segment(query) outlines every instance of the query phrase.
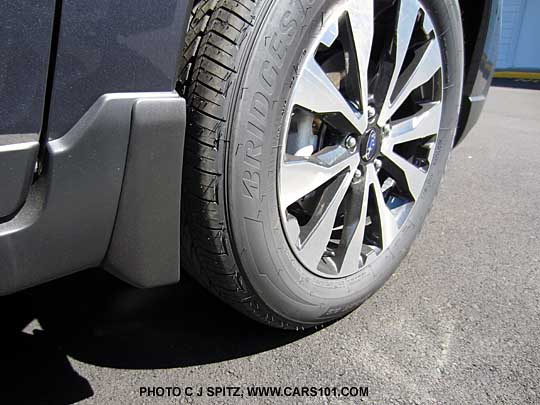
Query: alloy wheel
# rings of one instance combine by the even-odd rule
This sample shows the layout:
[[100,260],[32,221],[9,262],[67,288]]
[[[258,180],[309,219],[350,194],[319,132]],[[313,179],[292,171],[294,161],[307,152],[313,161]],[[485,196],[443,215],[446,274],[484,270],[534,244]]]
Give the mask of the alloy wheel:
[[286,127],[278,169],[278,198],[282,223],[288,242],[297,258],[309,271],[326,278],[342,278],[356,273],[378,257],[392,244],[413,208],[420,201],[437,146],[443,104],[442,61],[439,40],[427,10],[416,0],[392,0],[368,1],[351,0],[339,4],[322,22],[323,28],[299,68],[288,106]]

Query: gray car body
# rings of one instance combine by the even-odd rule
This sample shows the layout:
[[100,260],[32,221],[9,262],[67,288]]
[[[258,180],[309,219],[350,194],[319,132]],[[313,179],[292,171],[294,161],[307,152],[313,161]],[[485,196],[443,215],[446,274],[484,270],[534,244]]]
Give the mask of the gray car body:
[[[36,4],[21,0],[0,0],[0,224],[0,294],[7,294],[93,266],[103,266],[124,280],[141,287],[151,287],[178,282],[180,277],[178,245],[180,229],[179,219],[181,172],[185,126],[185,102],[176,91],[178,63],[193,2],[189,0],[134,0],[127,2],[119,0],[72,1],[48,0]],[[466,84],[457,142],[461,141],[478,119],[494,73],[500,22],[500,0],[487,0],[478,2],[462,2],[467,52]]]

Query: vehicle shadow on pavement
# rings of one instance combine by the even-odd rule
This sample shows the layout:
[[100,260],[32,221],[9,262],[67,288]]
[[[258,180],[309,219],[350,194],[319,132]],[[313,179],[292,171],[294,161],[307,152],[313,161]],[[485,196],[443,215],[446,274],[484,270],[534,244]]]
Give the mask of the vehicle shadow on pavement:
[[[15,383],[18,379],[29,389],[39,391],[36,386],[50,390],[59,385],[58,395],[63,390],[78,390],[79,400],[93,395],[89,384],[74,371],[69,362],[68,356],[79,361],[105,367],[128,369],[154,369],[184,367],[212,363],[247,356],[288,344],[314,332],[301,332],[283,331],[266,327],[238,313],[208,293],[188,277],[184,277],[178,286],[141,290],[131,287],[100,270],[94,269],[0,300],[0,307],[11,312],[8,331],[0,331],[3,336],[10,335],[11,345],[3,347],[2,368],[11,375]],[[29,333],[21,331],[34,318],[42,328]],[[54,396],[54,403],[70,403],[72,398],[66,401]]]
[[3,343],[0,348],[0,392],[3,403],[34,404],[70,404],[91,397],[94,393],[88,381],[82,377],[74,370],[62,348],[49,333],[39,330],[29,333],[21,330],[33,319],[30,301],[25,293],[10,297],[2,297],[0,304],[3,313],[0,331]]
[[519,89],[540,90],[540,80],[520,79],[511,79],[495,78],[492,83],[493,88],[494,87],[515,88]]

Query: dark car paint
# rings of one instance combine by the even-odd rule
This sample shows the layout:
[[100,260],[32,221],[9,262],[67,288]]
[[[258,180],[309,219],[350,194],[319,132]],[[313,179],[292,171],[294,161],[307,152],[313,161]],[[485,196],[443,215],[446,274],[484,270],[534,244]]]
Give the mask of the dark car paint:
[[[160,173],[171,173],[170,168],[181,166],[183,149],[171,147],[177,153],[168,153],[143,135],[151,132],[157,141],[172,144],[183,141],[185,121],[183,114],[172,114],[185,108],[185,104],[174,91],[179,53],[181,49],[192,1],[159,0],[123,2],[119,0],[99,0],[79,3],[57,0],[53,35],[44,38],[52,42],[50,75],[44,95],[46,113],[38,130],[41,136],[41,167],[22,208],[0,221],[0,294],[7,294],[105,261],[119,277],[140,286],[147,287],[177,281],[179,274],[177,254],[165,266],[157,260],[154,266],[143,261],[149,257],[161,258],[158,251],[126,257],[143,243],[151,246],[138,223],[148,226],[169,225],[163,245],[153,240],[154,246],[172,251],[178,242],[178,206],[168,203],[169,210],[159,210],[152,198],[133,199],[149,189],[155,195],[160,194],[160,184],[167,188],[165,195],[179,194],[180,174],[176,170],[168,181],[151,181]],[[475,118],[491,81],[499,20],[484,21],[475,38],[475,46],[469,61],[461,122],[463,128]],[[487,17],[499,13],[499,0],[486,0]],[[152,175],[145,175],[144,165],[156,165]],[[145,128],[145,113],[156,122]],[[148,149],[149,155],[134,150],[139,144]],[[166,111],[152,100],[174,106]],[[148,159],[154,152],[161,154],[167,159]],[[146,110],[134,108],[139,103],[147,106]],[[152,234],[159,238],[160,232],[154,228]],[[148,267],[152,270],[163,274],[148,274]],[[169,191],[172,183],[179,187]],[[0,24],[6,21],[0,13]],[[44,89],[43,81],[37,85]]]
[[57,49],[48,120],[47,139],[56,139],[65,134],[80,118],[100,96],[107,93],[124,92],[157,92],[174,90],[176,81],[178,55],[183,46],[184,36],[192,1],[184,0],[94,0],[92,1],[63,1],[60,16],[61,20],[57,45]]
[[20,208],[26,197],[31,180],[39,146],[38,142],[43,120],[46,88],[54,10],[54,0],[31,2],[23,0],[0,1],[0,168],[0,222]]
[[120,0],[69,1],[53,0],[30,2],[23,0],[0,0],[0,125],[0,190],[4,190],[0,199],[0,223],[10,218],[24,204],[32,178],[39,147],[37,141],[42,140],[41,152],[46,150],[44,141],[63,137],[102,94],[120,92],[150,92],[173,91],[175,87],[179,51],[182,47],[192,0],[132,0],[128,2]]
[[16,0],[0,1],[0,137],[7,134],[36,134],[40,132],[42,123],[46,84],[54,9],[54,0],[38,1]]

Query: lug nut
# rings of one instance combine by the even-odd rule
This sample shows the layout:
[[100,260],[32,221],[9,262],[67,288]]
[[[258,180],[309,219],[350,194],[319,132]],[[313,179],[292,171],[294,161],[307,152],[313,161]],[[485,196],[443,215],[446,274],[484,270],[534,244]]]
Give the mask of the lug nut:
[[385,135],[388,135],[389,134],[391,130],[391,126],[390,124],[386,124],[383,128],[383,131]]
[[382,161],[379,159],[375,159],[374,162],[375,168],[379,171],[382,166]]
[[354,174],[354,179],[357,180],[361,178],[362,176],[362,171],[360,169],[356,169],[355,173]]
[[351,135],[350,135],[346,138],[345,143],[345,147],[350,150],[353,150],[357,145],[357,141],[355,137]]

